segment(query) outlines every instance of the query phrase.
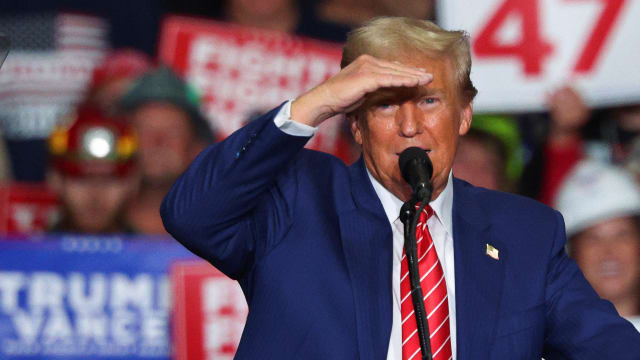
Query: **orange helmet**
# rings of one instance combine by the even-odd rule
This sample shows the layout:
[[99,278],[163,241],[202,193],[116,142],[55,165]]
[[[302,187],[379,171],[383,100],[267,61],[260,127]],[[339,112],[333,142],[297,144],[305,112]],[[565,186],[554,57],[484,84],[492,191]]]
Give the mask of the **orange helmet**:
[[136,135],[132,127],[125,120],[106,115],[95,107],[81,106],[69,119],[67,123],[55,129],[49,137],[48,146],[52,165],[63,174],[71,176],[127,176],[134,168],[138,144]]

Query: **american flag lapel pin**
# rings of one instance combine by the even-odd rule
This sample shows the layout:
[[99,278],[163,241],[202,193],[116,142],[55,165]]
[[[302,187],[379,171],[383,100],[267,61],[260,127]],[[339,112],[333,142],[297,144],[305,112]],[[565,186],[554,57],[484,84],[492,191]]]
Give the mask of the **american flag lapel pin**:
[[495,260],[499,260],[499,250],[487,243],[486,246],[486,255],[494,259]]

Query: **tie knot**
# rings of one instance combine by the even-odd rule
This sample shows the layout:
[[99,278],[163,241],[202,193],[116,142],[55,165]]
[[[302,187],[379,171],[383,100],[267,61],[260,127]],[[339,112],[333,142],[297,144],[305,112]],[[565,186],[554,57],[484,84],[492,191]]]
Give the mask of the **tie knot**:
[[[434,211],[430,205],[425,206],[425,207],[420,215],[420,220],[422,221],[424,220],[425,221],[429,219],[434,213]],[[417,203],[416,206],[416,210],[419,210],[421,203]]]

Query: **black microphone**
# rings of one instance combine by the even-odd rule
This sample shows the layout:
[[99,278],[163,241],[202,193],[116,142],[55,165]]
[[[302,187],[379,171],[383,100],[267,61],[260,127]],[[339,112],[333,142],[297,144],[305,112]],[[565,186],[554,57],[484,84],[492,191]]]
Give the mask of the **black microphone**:
[[431,177],[433,173],[433,166],[425,150],[423,150],[417,147],[409,147],[402,152],[399,157],[399,167],[403,177],[405,180],[411,187],[416,197],[419,202],[429,201],[432,193]]

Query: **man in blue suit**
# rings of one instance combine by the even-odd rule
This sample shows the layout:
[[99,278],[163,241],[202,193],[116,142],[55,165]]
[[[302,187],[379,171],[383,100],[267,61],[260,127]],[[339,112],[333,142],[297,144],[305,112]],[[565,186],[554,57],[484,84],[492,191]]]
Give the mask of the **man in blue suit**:
[[[342,70],[326,82],[275,109],[201,153],[164,199],[161,212],[166,229],[187,247],[233,279],[239,280],[250,309],[236,359],[418,359],[419,353],[407,354],[405,347],[412,335],[405,332],[405,323],[414,319],[404,315],[401,272],[403,233],[398,218],[400,207],[413,193],[398,170],[398,154],[412,145],[425,150],[433,164],[431,208],[435,214],[426,220],[444,282],[446,305],[433,310],[447,314],[442,326],[430,328],[432,335],[441,330],[448,334],[437,349],[432,346],[435,359],[636,359],[640,359],[640,334],[616,314],[611,304],[598,298],[576,266],[564,253],[565,233],[562,217],[555,211],[529,199],[475,187],[452,177],[451,168],[458,138],[470,128],[475,90],[469,77],[471,66],[467,37],[462,31],[445,31],[430,22],[398,18],[378,18],[351,33],[343,51]],[[338,114],[347,114],[354,138],[362,146],[362,158],[350,167],[329,155],[303,149],[319,124]]]

